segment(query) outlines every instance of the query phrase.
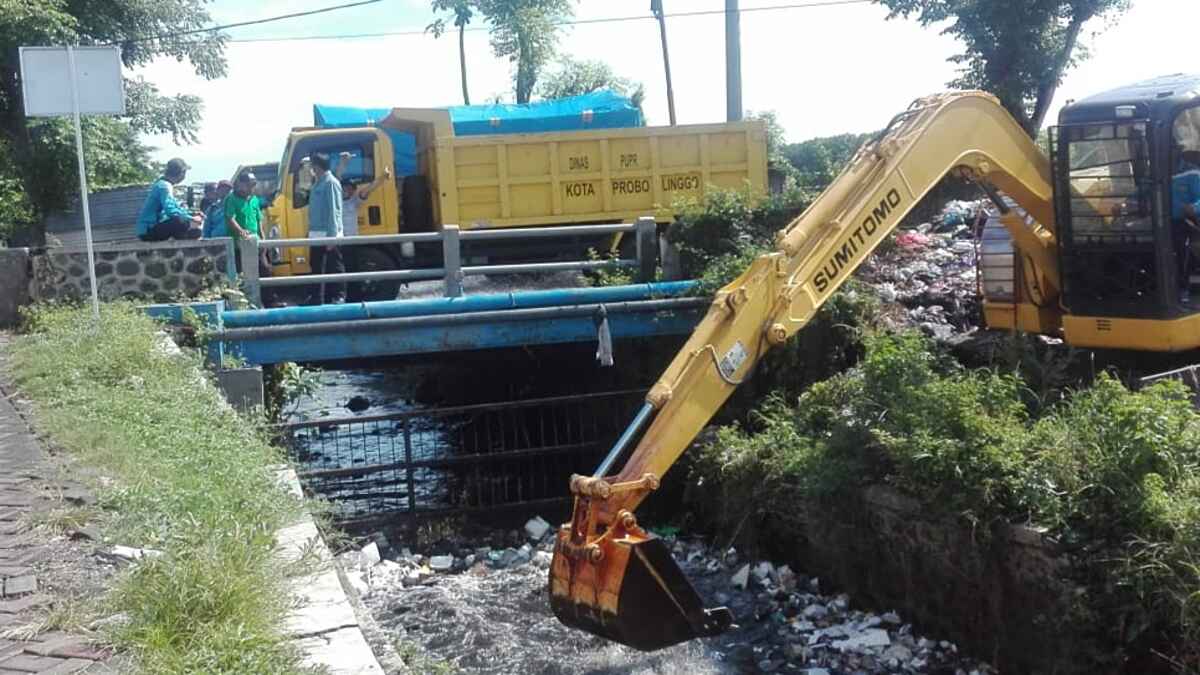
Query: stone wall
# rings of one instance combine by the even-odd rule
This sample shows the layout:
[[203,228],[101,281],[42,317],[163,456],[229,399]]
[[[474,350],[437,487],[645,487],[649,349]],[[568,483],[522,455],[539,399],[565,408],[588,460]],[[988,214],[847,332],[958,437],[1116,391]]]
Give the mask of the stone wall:
[[806,537],[791,550],[801,567],[879,609],[898,608],[909,614],[920,629],[947,635],[974,656],[989,660],[1004,673],[1091,673],[1089,656],[1095,656],[1095,647],[1074,623],[1075,587],[1063,581],[1064,561],[1036,530],[1004,526],[1000,531],[972,530],[955,523],[927,519],[917,502],[884,488],[870,488],[858,504],[803,504],[800,511]]
[[[102,300],[129,297],[159,301],[168,301],[181,295],[192,295],[213,284],[226,275],[226,265],[228,260],[227,239],[197,241],[152,243],[136,242],[95,245],[96,272],[99,294]],[[32,275],[31,293],[35,301],[90,297],[86,249],[74,247],[46,248],[32,257]]]

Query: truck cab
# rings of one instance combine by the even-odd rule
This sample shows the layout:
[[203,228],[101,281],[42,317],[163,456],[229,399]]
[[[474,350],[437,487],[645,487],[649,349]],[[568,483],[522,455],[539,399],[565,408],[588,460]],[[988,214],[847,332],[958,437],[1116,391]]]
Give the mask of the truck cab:
[[[281,177],[278,194],[272,207],[275,216],[273,238],[304,238],[308,236],[308,199],[314,178],[310,165],[311,157],[318,153],[328,154],[335,167],[343,151],[351,156],[341,176],[361,186],[371,183],[389,167],[392,161],[392,145],[386,133],[376,128],[360,128],[351,130],[296,129],[291,133],[280,164]],[[395,234],[399,232],[399,207],[396,187],[386,185],[371,193],[359,209],[357,231],[359,235]],[[307,246],[281,250],[273,261],[274,273],[280,276],[311,273]],[[366,258],[380,258],[376,263],[383,269],[394,267],[391,252],[373,247],[358,247],[353,251],[360,266],[366,266]]]
[[[1200,261],[1194,257],[1189,243],[1196,242],[1200,251],[1200,231],[1188,223],[1183,202],[1200,198],[1200,194],[1190,194],[1185,183],[1191,174],[1200,186],[1200,75],[1172,75],[1109,91],[1065,106],[1051,134],[1051,153],[1054,176],[1055,207],[1066,333],[1089,336],[1088,342],[1128,345],[1133,336],[1104,336],[1115,328],[1165,333],[1166,342],[1200,331],[1200,297],[1191,294],[1200,282]],[[1115,322],[1109,317],[1135,320]]]

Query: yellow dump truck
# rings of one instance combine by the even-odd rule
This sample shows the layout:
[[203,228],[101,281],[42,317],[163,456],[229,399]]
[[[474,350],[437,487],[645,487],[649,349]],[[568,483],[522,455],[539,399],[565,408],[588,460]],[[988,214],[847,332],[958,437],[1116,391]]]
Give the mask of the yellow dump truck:
[[[416,141],[418,173],[382,183],[358,208],[358,223],[346,226],[360,236],[434,231],[448,223],[465,229],[631,222],[648,214],[665,223],[673,219],[671,208],[681,198],[701,196],[709,187],[749,189],[763,195],[767,190],[766,128],[760,121],[667,127],[649,127],[502,135],[456,136],[446,109],[396,109],[377,127],[329,129],[297,128],[290,134],[280,167],[279,193],[272,207],[272,238],[301,238],[308,235],[307,200],[312,178],[307,159],[317,153],[328,153],[335,163],[342,152],[351,154],[342,175],[363,186],[371,183],[393,164],[393,144],[385,129],[412,134]],[[415,266],[422,253],[408,246],[355,246],[353,272]],[[282,250],[274,261],[274,276],[310,273],[307,247]],[[587,248],[602,249],[613,242],[554,242],[558,255],[580,260]],[[473,251],[471,255],[496,259],[541,258],[536,251],[525,248],[520,251]]]

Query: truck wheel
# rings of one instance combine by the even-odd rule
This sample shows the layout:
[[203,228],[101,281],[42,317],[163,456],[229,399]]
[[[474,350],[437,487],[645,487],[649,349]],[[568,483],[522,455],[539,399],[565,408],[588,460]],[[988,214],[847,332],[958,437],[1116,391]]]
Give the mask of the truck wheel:
[[409,175],[402,180],[401,198],[402,232],[428,232],[434,229],[431,201],[432,197],[428,180],[424,175]]
[[[350,266],[353,272],[367,272],[388,271],[398,269],[395,260],[387,251],[380,248],[368,246],[349,247],[353,261]],[[398,296],[400,284],[399,280],[382,280],[351,283],[349,290],[349,299],[353,302],[363,302],[395,300]]]

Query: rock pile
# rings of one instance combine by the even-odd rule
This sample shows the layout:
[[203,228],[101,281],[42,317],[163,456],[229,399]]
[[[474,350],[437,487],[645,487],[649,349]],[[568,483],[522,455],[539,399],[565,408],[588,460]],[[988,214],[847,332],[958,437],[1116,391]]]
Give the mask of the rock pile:
[[977,290],[975,239],[981,213],[985,213],[988,202],[950,202],[934,222],[922,224],[911,230],[904,230],[894,236],[894,246],[885,246],[860,267],[857,278],[871,286],[886,306],[895,307],[898,311],[887,313],[899,327],[916,327],[932,337],[946,339],[957,333],[968,332],[979,325],[980,311]]
[[[744,560],[736,550],[714,551],[703,542],[668,539],[674,556],[708,604],[729,606],[736,618],[736,626],[723,635],[649,656],[612,645],[561,626],[550,614],[546,595],[547,573],[552,556],[553,530],[545,520],[533,519],[521,531],[508,533],[507,540],[524,539],[520,546],[470,548],[466,542],[450,543],[426,554],[393,548],[377,563],[372,551],[351,551],[340,556],[346,573],[381,627],[421,644],[423,648],[465,672],[494,673],[625,672],[611,669],[616,662],[638,673],[802,673],[806,675],[873,675],[877,673],[940,673],[963,675],[989,675],[994,670],[959,654],[955,644],[920,637],[896,612],[874,613],[853,608],[849,596],[823,593],[820,581],[768,561]],[[572,644],[571,650],[554,650],[556,644]]]

